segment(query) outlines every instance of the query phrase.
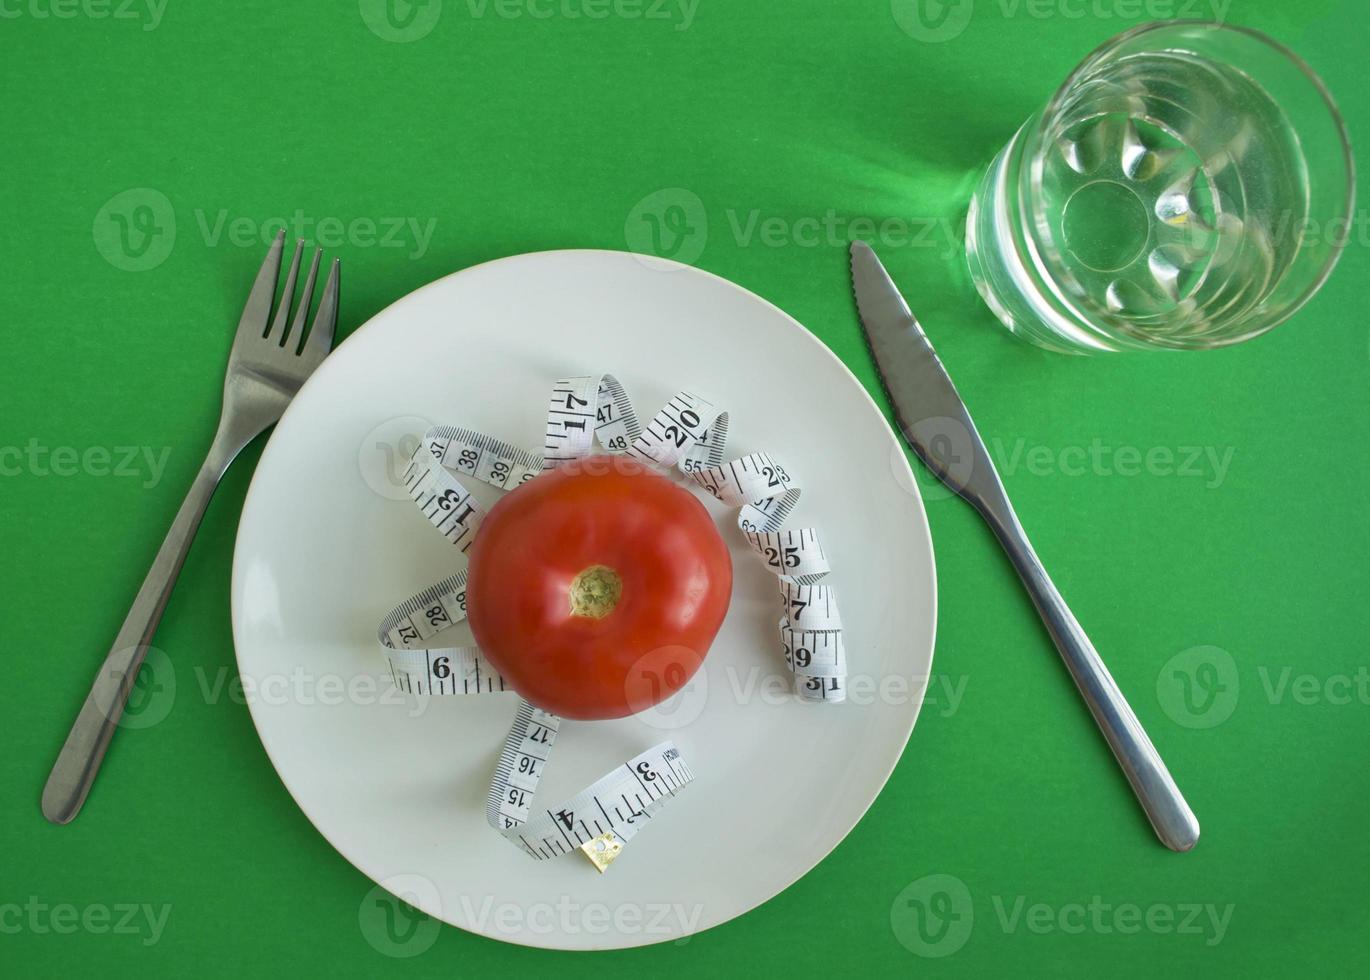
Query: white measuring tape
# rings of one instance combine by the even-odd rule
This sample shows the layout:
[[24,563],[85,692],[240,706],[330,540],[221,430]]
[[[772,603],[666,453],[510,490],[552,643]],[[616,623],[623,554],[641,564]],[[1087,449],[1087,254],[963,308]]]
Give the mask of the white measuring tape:
[[[592,454],[594,444],[661,468],[678,468],[706,493],[738,511],[738,523],[749,544],[778,579],[782,611],[778,629],[786,665],[794,675],[796,694],[804,701],[839,702],[846,699],[846,664],[840,617],[831,587],[818,583],[831,570],[815,530],[782,527],[802,494],[798,482],[767,453],[754,453],[723,464],[729,415],[699,396],[681,391],[643,428],[622,385],[611,375],[558,380],[549,399],[543,454],[537,454],[462,427],[435,427],[426,432],[403,477],[407,491],[431,523],[465,553],[472,543],[486,512],[459,479],[466,476],[502,489],[512,489],[557,465]],[[560,719],[523,700],[507,737],[487,796],[487,819],[496,830],[538,860],[581,849],[602,872],[659,807],[694,778],[673,743],[662,742],[611,772],[555,809],[533,811],[533,799],[557,734]],[[440,635],[466,618],[466,574],[463,570],[410,597],[387,615],[377,630],[397,689],[416,694],[490,694],[513,690],[475,646],[440,646]]]

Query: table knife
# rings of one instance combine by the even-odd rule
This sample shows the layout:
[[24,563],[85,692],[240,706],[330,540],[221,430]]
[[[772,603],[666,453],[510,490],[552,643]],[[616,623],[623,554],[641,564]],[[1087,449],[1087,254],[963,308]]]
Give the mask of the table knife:
[[1189,851],[1199,838],[1199,825],[1151,741],[1085,633],[1043,567],[1013,509],[990,456],[952,382],[927,337],[874,251],[859,240],[851,245],[851,271],[854,293],[864,333],[899,429],[915,453],[940,480],[980,512],[1009,556],[1089,709],[1162,843],[1175,851]]

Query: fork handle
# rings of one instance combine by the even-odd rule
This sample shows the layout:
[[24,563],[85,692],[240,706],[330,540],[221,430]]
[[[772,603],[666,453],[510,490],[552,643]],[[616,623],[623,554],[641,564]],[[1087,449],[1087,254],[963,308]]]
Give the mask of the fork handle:
[[45,787],[41,803],[43,815],[54,824],[67,824],[77,815],[87,797],[125,707],[126,701],[159,623],[202,517],[227,465],[238,451],[226,452],[218,436],[197,475],[166,536],[58,756]]
[[1194,848],[1200,832],[1197,820],[1144,729],[1084,631],[1048,575],[1019,522],[1010,510],[990,519],[990,523],[1016,569],[1090,711],[1113,752],[1158,837],[1170,849],[1183,852]]

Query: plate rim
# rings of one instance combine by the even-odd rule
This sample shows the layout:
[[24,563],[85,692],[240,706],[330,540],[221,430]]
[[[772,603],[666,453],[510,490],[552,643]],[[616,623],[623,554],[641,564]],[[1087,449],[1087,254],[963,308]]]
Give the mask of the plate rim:
[[[565,248],[516,253],[491,259],[448,273],[400,296],[377,311],[344,338],[305,381],[271,429],[252,474],[239,517],[230,569],[230,625],[235,663],[241,675],[243,668],[240,646],[240,549],[254,495],[259,492],[258,475],[271,450],[277,429],[295,407],[297,395],[329,369],[329,361],[339,349],[424,294],[461,277],[477,274],[489,267],[505,263],[584,255],[625,257],[670,274],[702,275],[764,306],[788,322],[803,337],[839,367],[883,423],[903,465],[897,477],[906,478],[905,489],[922,514],[922,536],[929,558],[931,612],[927,669],[906,732],[877,769],[883,771],[877,788],[831,845],[767,897],[709,925],[683,934],[586,950],[515,936],[493,936],[462,926],[440,913],[420,909],[434,918],[462,932],[511,945],[562,952],[593,953],[646,947],[677,941],[731,923],[775,899],[826,860],[849,837],[884,792],[911,739],[923,709],[936,656],[939,601],[936,554],[927,509],[907,455],[884,410],[847,364],[820,338],[795,317],[753,290],[708,270],[673,260],[617,249]],[[248,699],[249,714],[258,740],[282,786],[314,829],[342,859],[380,888],[385,885],[344,850],[320,825],[284,774],[263,732],[256,699]]]

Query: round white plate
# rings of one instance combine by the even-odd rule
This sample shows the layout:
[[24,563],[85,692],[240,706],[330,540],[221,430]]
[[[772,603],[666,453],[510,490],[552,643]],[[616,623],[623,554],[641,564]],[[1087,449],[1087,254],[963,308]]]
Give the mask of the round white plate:
[[[340,346],[301,390],[270,439],[253,478],[237,538],[232,580],[232,618],[239,667],[262,742],[288,790],[320,832],[357,868],[433,917],[492,938],[547,948],[604,950],[675,939],[726,921],[770,899],[816,865],[850,832],[885,783],[913,730],[930,668],[935,630],[935,568],[926,516],[904,456],[867,392],[832,353],[788,315],[744,289],[693,268],[616,252],[560,251],[511,257],[448,276],[392,304]],[[494,763],[517,704],[516,695],[416,699],[395,693],[375,639],[376,624],[394,603],[462,567],[464,560],[422,517],[398,484],[404,459],[427,424],[457,424],[539,449],[549,386],[557,377],[614,372],[647,419],[678,389],[695,389],[730,410],[729,457],[767,449],[801,478],[805,493],[788,526],[820,529],[841,602],[850,674],[848,703],[820,706],[795,702],[776,636],[776,580],[747,549],[731,512],[709,501],[734,555],[735,593],[725,624],[692,688],[646,718],[564,724],[537,802],[551,807],[649,746],[671,737],[698,776],[601,876],[578,853],[536,862],[487,827],[483,803]],[[403,927],[373,941],[404,938]]]

